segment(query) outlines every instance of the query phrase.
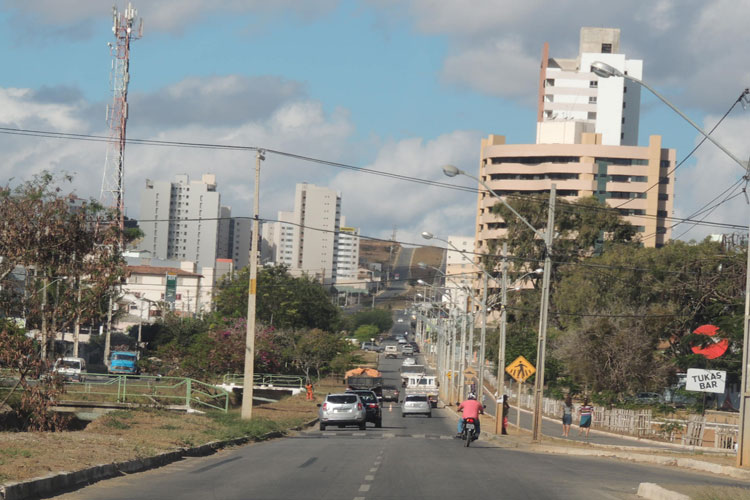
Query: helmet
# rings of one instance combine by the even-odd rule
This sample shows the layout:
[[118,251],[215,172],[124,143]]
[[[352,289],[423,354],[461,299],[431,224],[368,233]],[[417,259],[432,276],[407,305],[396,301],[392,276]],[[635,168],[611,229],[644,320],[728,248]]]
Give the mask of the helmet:
[[476,400],[477,398],[475,394],[473,393],[469,393],[467,397],[467,399],[472,400]]

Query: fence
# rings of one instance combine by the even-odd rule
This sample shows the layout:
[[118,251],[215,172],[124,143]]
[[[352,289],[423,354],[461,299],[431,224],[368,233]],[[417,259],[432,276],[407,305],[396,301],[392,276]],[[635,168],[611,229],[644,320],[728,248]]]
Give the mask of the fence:
[[195,406],[216,409],[227,413],[229,404],[229,393],[225,390],[191,378],[120,375],[97,375],[80,382],[66,383],[66,391],[57,399],[61,402],[107,402],[148,404],[160,406],[177,405],[189,409]]
[[[304,381],[301,376],[289,375],[265,374],[254,374],[253,381],[254,386],[280,387],[285,388],[304,388]],[[223,385],[228,386],[240,386],[244,385],[244,374],[227,374],[223,376]]]

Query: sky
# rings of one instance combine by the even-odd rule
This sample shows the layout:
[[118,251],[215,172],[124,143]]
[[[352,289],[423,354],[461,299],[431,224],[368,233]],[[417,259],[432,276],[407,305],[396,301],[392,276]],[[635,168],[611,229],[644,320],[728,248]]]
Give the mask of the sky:
[[[213,0],[143,0],[133,3],[144,23],[143,37],[131,44],[128,138],[258,147],[426,180],[475,188],[469,177],[446,178],[440,167],[451,163],[473,174],[478,171],[480,140],[490,134],[505,135],[509,143],[534,143],[539,66],[543,42],[549,42],[551,56],[576,57],[581,26],[621,28],[621,53],[644,62],[643,78],[702,127],[711,129],[750,84],[750,32],[745,24],[750,0],[554,1],[458,0]],[[105,112],[112,99],[109,43],[113,43],[111,3],[98,0],[0,0],[0,127],[108,136]],[[397,241],[422,244],[422,230],[443,238],[454,235],[474,236],[476,196],[468,192],[370,174],[268,153],[261,170],[260,217],[275,220],[278,210],[292,211],[295,183],[305,182],[341,191],[343,216],[365,236],[390,237],[395,229]],[[203,173],[215,173],[222,201],[237,216],[251,216],[255,157],[253,152],[127,145],[125,156],[125,214],[137,218],[145,179],[166,181],[183,172],[198,180]],[[101,142],[53,139],[0,133],[0,181],[12,185],[44,170],[75,175],[71,187],[80,197],[100,197],[107,145]],[[742,168],[712,144],[704,143],[676,172],[675,216],[747,226],[750,206],[741,189]],[[661,134],[664,147],[676,148],[679,161],[700,141],[699,132],[645,90],[642,94],[639,145],[646,145],[650,134]],[[713,135],[742,161],[750,158],[750,113],[738,104]],[[710,233],[733,231],[683,223],[672,230],[675,238],[700,240]]]

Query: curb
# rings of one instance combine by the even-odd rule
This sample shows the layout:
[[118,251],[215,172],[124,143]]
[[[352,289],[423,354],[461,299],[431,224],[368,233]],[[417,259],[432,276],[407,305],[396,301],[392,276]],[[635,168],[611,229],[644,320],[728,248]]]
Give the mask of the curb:
[[[129,474],[148,470],[164,466],[187,457],[197,457],[210,455],[223,448],[242,445],[251,442],[260,442],[285,436],[285,431],[273,431],[255,438],[247,436],[227,440],[210,442],[199,446],[188,448],[183,448],[149,457],[98,465],[73,472],[61,472],[20,482],[3,484],[0,488],[0,500],[21,500],[72,491],[89,485],[99,481]],[[299,426],[289,429],[289,431],[298,431],[313,425],[319,419],[315,418]]]
[[663,488],[654,483],[640,483],[637,493],[637,497],[642,497],[651,500],[692,500],[689,496]]

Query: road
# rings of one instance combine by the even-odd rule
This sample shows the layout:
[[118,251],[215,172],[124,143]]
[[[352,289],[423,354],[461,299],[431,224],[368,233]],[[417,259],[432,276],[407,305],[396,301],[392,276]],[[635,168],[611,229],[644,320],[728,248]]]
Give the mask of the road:
[[[456,419],[448,410],[435,409],[432,417],[401,417],[398,406],[386,403],[382,430],[369,425],[366,431],[349,428],[320,431],[314,428],[289,437],[223,451],[210,457],[190,458],[159,469],[104,481],[56,498],[71,500],[98,499],[220,499],[225,500],[269,499],[381,500],[406,498],[422,500],[474,498],[533,499],[577,499],[586,498],[633,499],[639,483],[749,486],[742,482],[673,468],[640,465],[611,459],[558,456],[531,453],[480,440],[467,449],[454,438]],[[381,368],[388,382],[397,383],[400,360],[381,360]]]

